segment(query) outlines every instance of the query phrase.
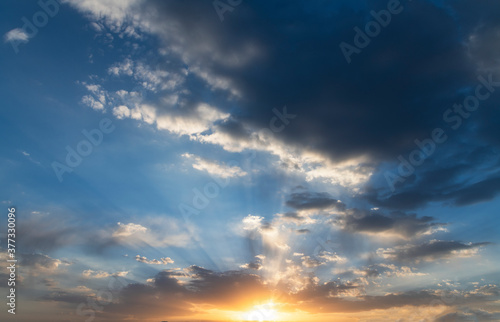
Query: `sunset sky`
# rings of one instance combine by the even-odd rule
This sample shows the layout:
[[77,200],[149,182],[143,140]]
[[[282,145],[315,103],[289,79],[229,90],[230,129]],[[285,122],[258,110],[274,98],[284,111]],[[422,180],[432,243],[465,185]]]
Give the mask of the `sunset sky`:
[[[16,207],[17,303],[16,315],[9,314],[3,302],[0,321],[218,321],[395,322],[500,321],[500,2],[496,0],[311,0],[307,1],[209,0],[4,0],[0,2],[2,40],[0,53],[1,87],[0,203],[3,207],[0,223],[0,266],[7,267],[7,208]],[[9,270],[0,270],[0,295],[7,298]]]

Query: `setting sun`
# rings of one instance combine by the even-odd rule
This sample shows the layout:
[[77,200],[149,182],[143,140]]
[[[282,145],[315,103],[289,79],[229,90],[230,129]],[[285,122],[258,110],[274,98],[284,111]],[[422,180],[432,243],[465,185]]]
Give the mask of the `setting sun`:
[[271,302],[266,304],[256,306],[250,311],[243,313],[242,319],[245,321],[278,321],[278,312],[274,308],[275,304]]

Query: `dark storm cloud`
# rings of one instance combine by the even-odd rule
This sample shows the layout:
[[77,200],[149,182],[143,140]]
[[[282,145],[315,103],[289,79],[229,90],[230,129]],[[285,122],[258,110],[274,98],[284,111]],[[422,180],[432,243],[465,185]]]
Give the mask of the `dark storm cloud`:
[[458,255],[457,252],[471,250],[475,250],[481,247],[491,244],[487,242],[473,243],[465,243],[457,241],[444,241],[435,240],[418,245],[410,245],[393,249],[389,249],[382,252],[383,256],[402,261],[425,260],[430,260],[451,257],[449,256]]
[[388,1],[371,1],[363,11],[358,11],[345,4],[336,8],[325,6],[324,2],[255,1],[239,6],[221,24],[210,2],[194,3],[150,0],[145,8],[154,8],[159,14],[152,16],[157,28],[167,43],[181,49],[189,64],[200,66],[212,76],[227,79],[231,87],[241,92],[243,98],[238,104],[244,110],[235,117],[235,121],[255,124],[262,128],[267,126],[272,108],[287,105],[290,112],[299,115],[287,131],[282,132],[282,138],[292,144],[305,147],[312,146],[338,160],[355,155],[370,154],[376,157],[393,157],[410,146],[416,138],[432,129],[442,106],[451,106],[456,91],[471,81],[471,65],[461,41],[459,29],[453,16],[446,10],[425,2],[403,3],[407,8],[390,23],[351,64],[347,64],[338,45],[343,41],[352,42],[355,33],[352,29],[357,26],[363,27],[367,21],[368,11],[384,9]]
[[286,206],[299,210],[322,209],[334,207],[342,211],[346,206],[338,200],[331,197],[328,193],[324,192],[310,192],[307,191],[303,192],[297,192],[291,194],[286,202]]

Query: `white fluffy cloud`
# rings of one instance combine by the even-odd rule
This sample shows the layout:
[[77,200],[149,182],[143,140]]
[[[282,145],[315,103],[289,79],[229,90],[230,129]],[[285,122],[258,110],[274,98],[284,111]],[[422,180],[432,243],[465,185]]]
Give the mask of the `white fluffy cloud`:
[[121,105],[116,107],[113,109],[113,115],[114,115],[119,119],[121,119],[130,117],[131,113],[130,109],[126,106],[125,105]]
[[[137,26],[138,17],[139,16],[133,13],[138,10],[135,10],[144,0],[63,0],[95,20],[99,21],[104,19],[104,23],[116,33],[133,25]],[[130,30],[128,33],[133,34]]]
[[116,223],[119,227],[113,232],[112,236],[117,238],[128,237],[137,233],[143,233],[147,232],[148,229],[138,224],[131,223],[127,224],[124,224],[120,222]]
[[204,103],[200,103],[194,110],[192,114],[184,115],[165,114],[158,116],[156,120],[157,128],[160,130],[165,130],[180,135],[194,135],[199,134],[210,129],[215,122],[223,120],[229,117],[229,114],[221,112],[214,107]]
[[4,38],[5,42],[13,42],[13,41],[26,43],[29,41],[29,37],[27,33],[22,29],[21,28],[17,28],[11,30],[6,33],[5,32]]

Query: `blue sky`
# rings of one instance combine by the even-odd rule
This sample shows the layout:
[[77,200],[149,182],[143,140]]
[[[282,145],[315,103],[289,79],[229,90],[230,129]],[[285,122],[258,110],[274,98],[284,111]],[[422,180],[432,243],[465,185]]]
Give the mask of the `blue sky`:
[[[2,183],[0,201],[5,208],[17,207],[18,307],[15,317],[4,310],[0,314],[6,321],[185,321],[189,320],[370,321],[499,321],[499,228],[500,156],[497,121],[500,97],[498,4],[494,1],[340,1],[328,4],[323,1],[244,1],[69,0],[7,1],[0,4],[4,17],[0,22],[3,38],[0,61],[2,94],[0,163]],[[3,217],[1,237],[6,241],[7,217]],[[367,26],[375,21],[379,27],[374,34]],[[6,244],[2,244],[1,261],[6,261]],[[7,271],[0,273],[1,280],[8,280]],[[93,133],[94,145],[84,133]],[[1,281],[1,294],[9,291]],[[441,143],[435,133],[447,136]]]

